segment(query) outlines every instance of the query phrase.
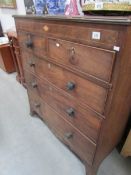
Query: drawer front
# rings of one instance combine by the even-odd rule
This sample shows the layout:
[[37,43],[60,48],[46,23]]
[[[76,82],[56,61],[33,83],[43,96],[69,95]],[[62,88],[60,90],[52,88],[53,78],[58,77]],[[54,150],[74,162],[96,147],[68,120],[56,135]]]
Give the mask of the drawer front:
[[[50,63],[50,62],[40,59],[36,58],[33,58],[35,63],[35,66],[31,66],[29,70],[33,70],[38,77],[46,79],[56,86],[57,87],[63,90],[69,94],[87,105],[95,110],[100,113],[102,113],[104,112],[104,108],[107,96],[107,94],[108,90],[98,85],[76,75],[75,74],[68,71],[67,70],[55,65]],[[27,59],[27,62],[29,62],[28,60],[29,56]]]
[[[117,28],[116,30],[114,26],[114,31],[111,27],[106,29],[103,29],[103,27],[99,25],[95,24],[96,25],[87,24],[83,24],[77,23],[77,27],[76,28],[76,24],[70,23],[68,21],[68,24],[64,23],[56,22],[55,20],[50,22],[45,20],[44,22],[30,20],[30,22],[27,20],[16,20],[17,31],[18,30],[24,30],[30,32],[34,32],[49,36],[52,36],[64,39],[67,39],[83,43],[88,43],[88,44],[100,46],[105,48],[106,47],[113,49],[113,46],[117,44],[118,37],[118,33]],[[101,36],[100,37],[99,39],[94,39],[93,36],[93,32],[99,32],[97,33]],[[97,25],[97,29],[96,27]]]
[[[89,164],[91,165],[93,161],[94,153],[95,155],[96,146],[95,144],[85,137],[77,130],[71,125],[66,121],[47,104],[40,100],[41,104],[40,109],[41,107],[42,113],[43,115],[41,116],[43,119],[47,124],[51,130],[55,133],[58,138],[68,146],[69,146],[70,149],[77,154],[80,158],[81,159],[85,161]],[[33,104],[34,99],[38,98],[37,97],[32,95],[29,91],[29,97]]]
[[25,51],[28,51],[38,56],[42,56],[41,57],[45,55],[46,55],[46,42],[45,38],[41,36],[28,33],[20,31],[19,30],[18,35],[19,41],[21,49],[23,48],[27,50]]
[[48,56],[59,63],[66,65],[64,66],[69,66],[70,68],[75,69],[78,71],[84,72],[84,73],[93,75],[94,76],[108,82],[110,81],[113,65],[115,58],[115,52],[113,51],[106,50],[97,48],[74,43],[66,41],[55,39],[49,39],[48,42]]
[[75,100],[69,96],[66,95],[55,88],[48,82],[46,80],[42,81],[43,80],[38,79],[27,71],[25,71],[26,83],[28,88],[31,89],[34,93],[38,95],[47,103],[74,126],[77,128],[84,134],[91,139],[96,143],[97,141],[101,125],[102,119],[100,118],[93,112],[87,108],[86,109],[77,104]]

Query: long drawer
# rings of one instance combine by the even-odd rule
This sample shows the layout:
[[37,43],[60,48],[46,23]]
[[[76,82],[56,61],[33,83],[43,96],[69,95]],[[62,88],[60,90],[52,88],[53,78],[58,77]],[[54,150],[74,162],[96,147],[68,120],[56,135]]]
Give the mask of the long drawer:
[[[34,72],[38,77],[46,79],[52,83],[59,88],[63,90],[72,96],[76,98],[82,102],[89,106],[95,110],[100,113],[103,113],[107,96],[108,90],[98,85],[76,75],[75,74],[68,71],[67,70],[55,65],[50,63],[50,62],[43,60],[45,59],[41,59],[34,57],[32,58],[25,54],[24,53],[23,59],[23,63],[29,70]],[[32,64],[34,65],[30,65],[30,61]]]
[[38,97],[40,96],[36,96],[29,91],[28,90],[29,98],[32,103],[31,105],[34,103],[32,102],[36,103],[36,100],[39,101],[39,107],[35,105],[35,107],[33,105],[32,109],[34,107],[34,111],[37,109],[35,108],[39,108],[40,114],[40,115],[47,124],[51,130],[55,133],[58,138],[68,146],[69,146],[72,151],[76,153],[76,154],[81,160],[85,161],[90,165],[92,164],[96,148],[96,144],[93,143],[93,142],[86,138],[76,129],[66,121],[57,113],[47,104]]
[[96,77],[105,81],[110,82],[111,75],[112,73],[112,69],[114,64],[115,56],[115,51],[112,51],[84,45],[71,42],[58,39],[54,39],[50,38],[51,39],[48,39],[48,57],[60,63],[64,64],[64,66],[68,66],[72,69],[75,69],[89,75],[90,74]]
[[[24,23],[23,20],[16,20],[17,28],[17,30],[21,30],[31,32],[29,33],[34,32],[38,34],[41,34],[45,36],[51,36],[59,38],[71,40],[79,42],[93,45],[105,48],[109,47],[107,48],[113,49],[113,46],[117,44],[118,36],[118,32],[116,28],[115,27],[109,28],[106,29],[101,26],[97,27],[97,29],[95,25],[91,25],[87,24],[88,25],[77,24],[77,26],[71,22],[72,23],[64,24],[53,21],[49,22],[43,21],[45,22],[31,21],[31,19],[29,24],[28,21],[24,20]],[[99,37],[99,38],[93,36],[96,34],[97,35],[98,33]]]
[[102,117],[101,119],[98,115],[87,108],[85,108],[81,106],[72,98],[64,93],[61,92],[50,84],[50,83],[45,80],[43,81],[37,78],[32,74],[27,71],[25,71],[26,83],[28,88],[33,92],[38,95],[51,106],[60,114],[73,125],[77,128],[84,134],[91,139],[96,143],[97,143],[97,141],[99,133],[101,127]]

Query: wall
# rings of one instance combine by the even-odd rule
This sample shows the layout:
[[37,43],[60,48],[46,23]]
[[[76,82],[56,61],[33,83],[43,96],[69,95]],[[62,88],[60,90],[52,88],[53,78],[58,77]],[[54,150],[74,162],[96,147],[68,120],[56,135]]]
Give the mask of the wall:
[[[15,28],[15,23],[13,18],[12,15],[19,14],[26,14],[24,2],[24,0],[16,0],[17,5],[17,9],[16,9],[0,8],[0,20],[2,25],[3,31],[3,32],[7,32],[6,31],[13,28],[14,30]],[[79,3],[77,4],[79,9],[81,13],[79,14],[83,15],[82,10],[81,12],[81,8],[79,4]],[[79,2],[79,0],[76,1]]]
[[17,5],[17,9],[0,8],[0,18],[3,30],[5,32],[9,29],[13,29],[11,28],[15,29],[15,23],[13,18],[12,15],[19,14],[26,14],[25,10],[24,1],[25,0],[16,0]]

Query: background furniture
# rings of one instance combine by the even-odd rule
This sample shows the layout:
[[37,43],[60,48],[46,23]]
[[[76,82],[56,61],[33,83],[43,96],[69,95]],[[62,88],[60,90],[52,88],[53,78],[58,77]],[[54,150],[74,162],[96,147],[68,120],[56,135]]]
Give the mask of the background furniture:
[[121,140],[121,141],[118,146],[118,150],[120,151],[122,156],[126,157],[131,156],[131,113],[129,119],[130,120],[128,120],[126,128],[124,132],[124,134]]
[[130,130],[124,145],[122,150],[121,154],[125,157],[131,156],[131,130]]
[[129,116],[131,100],[131,96],[130,92],[131,86],[131,56],[130,58],[131,52],[130,46],[131,40],[131,21],[130,17],[81,17],[77,18],[69,17],[49,16],[45,17],[37,16],[15,16],[15,18],[24,69],[25,78],[27,86],[31,111],[31,114],[37,113],[61,141],[65,144],[82,160],[86,167],[87,171],[87,175],[96,175],[99,166],[101,162],[113,149],[117,145],[121,138]]
[[3,37],[3,32],[1,24],[1,21],[0,23],[0,37]]
[[[5,71],[9,73],[11,73],[15,71],[14,61],[12,56],[10,48],[10,44],[9,43],[7,44],[1,44],[0,47],[0,68],[1,68]],[[3,33],[2,27],[0,22],[0,37],[2,37],[4,36]]]
[[17,33],[14,31],[8,31],[7,33],[10,43],[10,45],[12,56],[13,57],[16,70],[17,74],[17,80],[24,86],[25,86],[25,82],[23,68],[22,64],[20,51],[19,44],[17,38]]
[[10,73],[15,72],[15,68],[14,64],[13,59],[10,48],[10,44],[2,44],[4,45],[0,45],[0,68],[1,68],[8,73]]

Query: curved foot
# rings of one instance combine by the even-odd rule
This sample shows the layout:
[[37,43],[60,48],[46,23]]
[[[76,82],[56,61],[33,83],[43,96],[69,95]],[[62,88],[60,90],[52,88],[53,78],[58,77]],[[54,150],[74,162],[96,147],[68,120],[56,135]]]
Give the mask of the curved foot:
[[30,114],[32,117],[35,116],[36,113],[34,112],[36,111],[30,110]]
[[97,169],[94,168],[94,167],[86,165],[86,175],[97,175]]

